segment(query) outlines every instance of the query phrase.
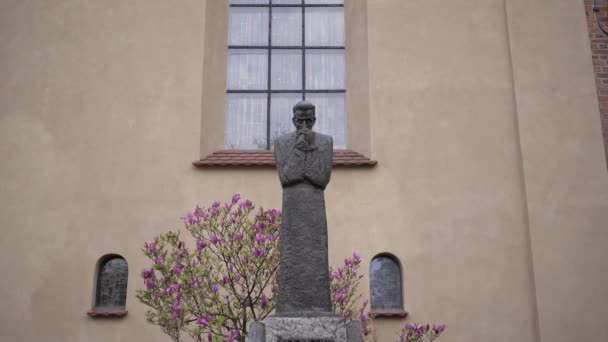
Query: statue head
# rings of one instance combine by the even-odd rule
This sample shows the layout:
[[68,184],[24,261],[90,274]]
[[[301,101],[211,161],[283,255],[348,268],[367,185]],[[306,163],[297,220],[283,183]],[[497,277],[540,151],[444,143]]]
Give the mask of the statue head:
[[293,108],[293,116],[292,121],[297,130],[304,129],[302,128],[312,129],[316,120],[315,111],[315,106],[311,103],[307,101],[301,101],[296,104]]

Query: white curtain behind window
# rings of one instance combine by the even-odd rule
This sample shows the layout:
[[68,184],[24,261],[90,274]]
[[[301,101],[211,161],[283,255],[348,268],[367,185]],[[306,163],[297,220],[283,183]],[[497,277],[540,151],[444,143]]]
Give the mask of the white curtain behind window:
[[[292,122],[292,107],[304,97],[317,107],[317,120],[314,131],[333,136],[335,149],[346,149],[345,76],[344,30],[344,18],[343,7],[300,7],[273,7],[271,16],[268,7],[230,7],[227,83],[227,104],[225,146],[230,149],[265,149],[272,146],[276,137],[294,130]],[[230,4],[269,4],[268,0],[231,0]],[[343,4],[342,0],[306,0],[305,4]],[[302,0],[273,0],[272,4],[302,4]],[[270,49],[268,49],[269,28],[271,24]],[[302,20],[306,21],[302,33]],[[316,91],[303,93],[303,85],[307,91]],[[300,49],[304,40],[305,50]],[[295,47],[286,49],[272,47]],[[244,49],[240,47],[261,47]],[[268,55],[269,50],[271,54],[269,62]]]
[[302,43],[302,12],[300,7],[278,7],[272,9],[272,33],[271,40],[273,46],[300,46]]
[[276,89],[285,90],[300,90],[302,87],[302,55],[300,50],[272,50],[271,62],[272,66],[271,77],[271,89],[276,90]]
[[267,87],[267,81],[268,65],[267,50],[247,49],[230,49],[228,52],[228,70],[227,85],[228,89],[243,90],[265,90]]
[[305,10],[305,42],[306,46],[344,46],[344,15],[342,7],[307,7]]
[[316,108],[316,123],[313,129],[314,131],[332,136],[334,140],[334,149],[346,149],[346,126],[344,93],[326,93],[324,94],[307,94],[307,100],[313,103]]
[[231,7],[230,11],[229,26],[229,45],[267,45],[268,37],[268,8],[258,7]]
[[225,147],[231,149],[265,149],[266,145],[267,115],[266,116],[267,94],[227,94],[227,111],[226,124]]

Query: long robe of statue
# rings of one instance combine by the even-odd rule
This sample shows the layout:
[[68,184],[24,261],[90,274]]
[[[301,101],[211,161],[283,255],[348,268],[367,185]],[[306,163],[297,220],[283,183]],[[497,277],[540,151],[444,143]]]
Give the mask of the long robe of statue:
[[282,227],[280,250],[279,291],[276,312],[277,316],[306,316],[322,314],[331,314],[328,268],[328,239],[325,204],[323,191],[329,182],[331,173],[333,149],[333,137],[316,133],[311,130],[315,120],[315,110],[313,105],[307,102],[300,102],[294,108],[293,122],[297,130],[276,139],[274,146],[275,160],[281,184],[283,188]]

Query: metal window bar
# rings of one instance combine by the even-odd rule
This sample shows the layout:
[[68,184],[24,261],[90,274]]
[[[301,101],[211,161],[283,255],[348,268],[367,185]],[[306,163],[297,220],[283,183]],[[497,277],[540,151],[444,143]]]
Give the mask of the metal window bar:
[[344,7],[344,5],[342,4],[230,4],[230,7]]
[[[305,46],[305,8],[331,7],[336,8],[344,7],[344,4],[305,4],[303,0],[298,4],[272,4],[273,0],[269,0],[269,4],[230,4],[230,7],[249,7],[268,8],[269,13],[268,18],[268,46],[250,45],[228,45],[228,49],[263,49],[267,50],[268,57],[267,80],[267,88],[258,90],[247,90],[227,89],[227,93],[248,93],[267,94],[267,105],[266,144],[266,151],[271,149],[270,143],[271,137],[271,94],[276,93],[281,93],[302,94],[302,100],[306,100],[306,94],[317,93],[345,93],[346,89],[318,89],[312,90],[306,89],[306,60],[305,56],[306,50],[344,50],[345,46]],[[302,53],[302,87],[300,91],[295,90],[275,89],[271,89],[272,51],[274,49],[278,50],[285,49],[301,49]],[[302,32],[301,46],[272,46],[272,8],[277,8],[282,7],[301,8],[302,22],[301,26]]]
[[290,90],[277,89],[267,90],[268,89],[252,90],[251,89],[243,90],[234,89],[234,90],[228,89],[226,93],[255,93],[259,94],[266,93],[285,93],[300,94],[305,93],[309,94],[312,93],[345,93],[346,89],[321,89],[297,90],[294,89]]
[[[269,24],[268,35],[268,48],[267,53],[268,57],[267,82],[267,89],[271,91],[272,59],[272,8],[272,0],[269,0],[269,11],[268,20]],[[271,94],[269,91],[267,94],[267,109],[266,136],[266,149],[270,151],[270,140],[271,128],[270,130],[271,122]]]
[[[304,49],[308,50],[321,49],[326,49],[343,50],[346,48],[343,46],[303,46],[295,45],[293,46],[271,46],[271,48],[276,50],[283,49]],[[229,45],[228,48],[231,49],[266,49],[269,47],[266,45]]]

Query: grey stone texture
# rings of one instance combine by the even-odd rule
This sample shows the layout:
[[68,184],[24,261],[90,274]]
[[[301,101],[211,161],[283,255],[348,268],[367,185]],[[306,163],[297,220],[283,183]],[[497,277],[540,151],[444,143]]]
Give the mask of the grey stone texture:
[[280,251],[279,290],[275,315],[267,318],[262,322],[254,322],[250,328],[249,341],[254,342],[361,342],[361,322],[345,322],[344,318],[334,314],[331,309],[328,267],[328,239],[325,204],[323,192],[330,180],[331,174],[333,150],[333,137],[313,132],[312,128],[316,119],[314,106],[307,102],[300,102],[294,108],[293,122],[297,131],[277,138],[274,145],[275,161],[283,190],[282,225]]
[[[265,319],[263,323],[265,332],[265,339],[254,339],[250,336],[249,342],[266,342],[293,341],[297,340],[302,341],[317,341],[350,342],[349,338],[348,328],[349,324],[346,323],[342,317],[281,317],[273,316]],[[359,338],[352,341],[360,341],[361,332],[359,330]]]
[[348,342],[363,342],[363,327],[362,322],[358,320],[353,320],[355,321],[350,321],[346,323],[346,327],[347,339]]
[[253,322],[250,327],[250,329],[248,337],[248,341],[251,342],[265,342],[266,335],[265,328],[265,324],[261,322]]
[[313,111],[294,110],[294,123],[298,131],[276,138],[274,146],[275,159],[281,184],[283,188],[282,227],[280,250],[279,290],[276,311],[276,316],[307,317],[322,315],[332,315],[330,297],[328,267],[328,239],[325,204],[323,191],[329,182],[331,174],[333,147],[333,139],[329,136],[311,131],[315,119],[313,106]]

